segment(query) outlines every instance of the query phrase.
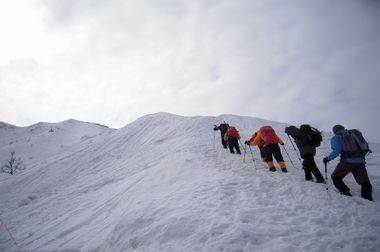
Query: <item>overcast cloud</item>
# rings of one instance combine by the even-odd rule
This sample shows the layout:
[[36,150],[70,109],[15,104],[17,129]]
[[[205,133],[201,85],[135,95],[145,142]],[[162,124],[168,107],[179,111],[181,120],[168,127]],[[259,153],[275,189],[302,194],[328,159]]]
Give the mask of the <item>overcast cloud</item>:
[[379,90],[380,68],[380,2],[373,0],[300,1],[222,0],[129,0],[46,0],[42,1],[10,0],[0,2],[0,120],[17,125],[27,125],[41,121],[56,122],[71,118],[105,124],[112,127],[120,127],[143,115],[162,111],[185,115],[205,115],[234,114],[252,116],[296,124],[309,123],[326,130],[339,123],[351,128],[358,128],[373,141],[380,142]]

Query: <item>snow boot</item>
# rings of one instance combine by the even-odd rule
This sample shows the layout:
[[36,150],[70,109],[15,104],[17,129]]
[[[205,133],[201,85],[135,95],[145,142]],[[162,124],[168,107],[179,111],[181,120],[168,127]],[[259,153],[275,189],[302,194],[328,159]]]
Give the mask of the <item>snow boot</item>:
[[326,184],[326,183],[325,179],[321,179],[323,180],[317,180],[316,183],[319,183]]
[[372,194],[372,185],[368,182],[366,182],[361,184],[361,194],[362,198],[366,199],[370,201],[373,201]]

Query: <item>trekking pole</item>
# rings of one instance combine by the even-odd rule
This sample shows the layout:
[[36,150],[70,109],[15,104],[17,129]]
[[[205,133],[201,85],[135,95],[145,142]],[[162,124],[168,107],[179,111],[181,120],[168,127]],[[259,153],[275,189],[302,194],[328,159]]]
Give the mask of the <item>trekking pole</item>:
[[213,142],[213,147],[215,151],[215,129],[214,131]]
[[249,144],[248,147],[249,147],[252,158],[252,159],[254,166],[254,167],[257,172],[257,169],[255,161],[252,150]]
[[326,187],[326,199],[329,203],[330,195],[329,197],[328,182],[327,167],[327,163],[325,163],[325,177],[326,185],[325,183]]
[[284,145],[282,145],[290,161],[292,165],[295,169],[299,169],[297,168],[296,168],[291,158]]
[[240,147],[244,149],[244,147],[240,140],[241,139],[238,139],[240,146]]
[[244,150],[243,163],[245,163],[246,149],[246,143],[244,146]]
[[295,152],[297,156],[297,157],[301,164],[302,164],[301,158],[300,158],[299,154],[296,149],[293,142],[290,137],[288,133],[287,135]]
[[327,167],[327,163],[325,163],[325,175],[326,187],[326,191],[328,194],[328,182]]

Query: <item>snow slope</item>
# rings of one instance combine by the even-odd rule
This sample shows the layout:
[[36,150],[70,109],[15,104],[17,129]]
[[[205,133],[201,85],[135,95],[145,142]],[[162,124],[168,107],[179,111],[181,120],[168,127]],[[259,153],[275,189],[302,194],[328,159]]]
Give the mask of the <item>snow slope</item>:
[[92,144],[93,140],[98,137],[115,131],[115,129],[110,129],[105,126],[78,121],[70,119],[60,123],[45,123],[41,122],[27,127],[18,127],[0,122],[0,164],[2,164],[9,158],[9,154],[11,151],[15,151],[17,156],[22,156],[25,164],[28,166],[32,166],[36,163],[41,162],[47,162],[48,159],[56,155],[61,156],[63,152],[73,152],[76,147]]
[[[50,132],[51,125],[41,123],[39,131],[30,132],[32,128],[20,128],[9,125],[0,128],[0,161],[9,157],[10,145],[24,160],[28,168],[14,176],[0,174],[0,251],[226,251],[379,251],[380,243],[379,187],[380,183],[379,160],[380,145],[371,145],[374,152],[368,159],[368,169],[373,186],[375,202],[364,201],[360,196],[360,188],[350,174],[345,180],[352,190],[354,197],[340,196],[330,184],[327,192],[324,185],[306,182],[295,152],[283,132],[285,125],[256,118],[227,115],[216,117],[185,117],[164,113],[145,116],[119,130],[114,130],[96,125],[73,121],[67,121],[53,125],[58,129]],[[283,154],[289,170],[288,174],[267,172],[265,164],[257,160],[253,163],[249,150],[243,163],[243,155],[233,155],[221,147],[219,131],[214,135],[213,126],[224,120],[238,127],[244,141],[249,138],[254,131],[264,124],[272,124],[286,143],[285,147],[293,161],[295,168],[282,148]],[[329,151],[328,135],[315,158],[322,172],[322,159]],[[258,158],[258,148],[252,148],[254,158]],[[329,164],[329,175],[335,162]]]

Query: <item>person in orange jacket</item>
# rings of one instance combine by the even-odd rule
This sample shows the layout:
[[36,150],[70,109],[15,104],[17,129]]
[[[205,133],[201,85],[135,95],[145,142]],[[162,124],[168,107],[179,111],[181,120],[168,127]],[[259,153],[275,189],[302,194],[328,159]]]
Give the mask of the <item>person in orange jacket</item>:
[[273,162],[273,156],[279,164],[282,171],[283,172],[288,172],[285,162],[284,162],[282,154],[280,148],[278,144],[284,145],[284,143],[276,134],[274,130],[271,126],[264,126],[262,127],[261,127],[253,141],[246,141],[245,143],[253,146],[257,146],[262,140],[264,143],[263,149],[264,151],[266,160],[268,167],[270,171],[274,172],[277,170],[276,169]]

